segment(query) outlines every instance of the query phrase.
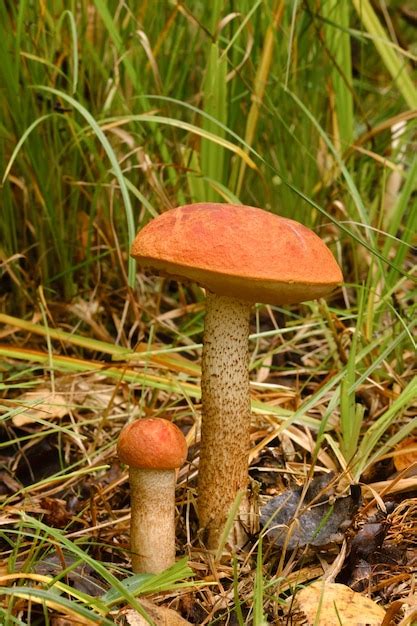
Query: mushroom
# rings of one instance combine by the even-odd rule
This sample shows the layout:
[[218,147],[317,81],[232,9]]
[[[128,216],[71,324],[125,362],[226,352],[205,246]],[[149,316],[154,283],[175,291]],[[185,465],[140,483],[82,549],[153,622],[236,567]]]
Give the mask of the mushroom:
[[216,549],[231,507],[238,492],[246,492],[248,477],[248,458],[250,439],[250,408],[248,352],[249,318],[253,304],[257,302],[279,305],[297,303],[325,296],[343,281],[341,271],[331,252],[317,235],[301,224],[255,207],[215,203],[200,203],[183,206],[167,211],[151,221],[139,232],[133,244],[132,255],[140,266],[179,280],[195,281],[207,290],[202,367],[202,423],[198,491],[198,514],[208,548]]
[[175,493],[176,471],[184,462],[187,454],[187,444],[184,436],[178,427],[166,419],[158,418],[143,418],[135,421],[125,426],[121,432],[117,446],[117,452],[120,460],[129,466],[129,474],[131,497],[130,543],[131,547],[133,571],[139,573],[159,573],[173,564],[175,560]]

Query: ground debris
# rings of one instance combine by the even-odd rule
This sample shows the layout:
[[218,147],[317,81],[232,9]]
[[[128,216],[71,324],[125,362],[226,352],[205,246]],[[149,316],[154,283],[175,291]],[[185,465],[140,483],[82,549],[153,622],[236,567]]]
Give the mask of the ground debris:
[[303,497],[303,488],[299,487],[286,491],[270,500],[261,510],[261,522],[268,537],[272,539],[278,547],[286,547],[290,549],[307,545],[320,546],[341,539],[340,531],[341,527],[349,523],[359,506],[359,498],[350,494],[336,497],[332,482],[335,477],[330,473],[312,480]]

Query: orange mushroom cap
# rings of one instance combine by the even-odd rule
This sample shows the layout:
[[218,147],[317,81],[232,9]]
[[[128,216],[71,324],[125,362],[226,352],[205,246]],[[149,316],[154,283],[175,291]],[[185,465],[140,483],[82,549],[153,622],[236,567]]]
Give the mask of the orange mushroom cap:
[[118,440],[117,451],[120,460],[131,467],[139,469],[149,469],[166,470],[178,468],[184,463],[187,455],[187,444],[184,436],[179,428],[168,420],[160,418],[144,418],[135,421],[125,426],[121,432]]
[[249,206],[214,203],[200,203],[179,207],[165,212],[147,224],[138,234],[132,246],[132,255],[143,268],[151,268],[164,275],[194,281],[216,294],[236,297],[243,300],[280,305],[300,302],[325,296],[341,283],[343,278],[340,268],[329,249],[316,234],[298,222],[281,217],[261,209]]

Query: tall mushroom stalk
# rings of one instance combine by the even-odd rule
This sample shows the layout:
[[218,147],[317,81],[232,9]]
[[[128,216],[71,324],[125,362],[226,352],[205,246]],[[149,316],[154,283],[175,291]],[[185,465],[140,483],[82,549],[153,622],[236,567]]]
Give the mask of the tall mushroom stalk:
[[248,478],[248,457],[250,433],[250,408],[248,356],[249,319],[252,305],[235,298],[207,293],[205,324],[202,360],[202,422],[199,471],[198,478],[198,509],[200,524],[206,531],[206,545],[210,548],[215,548],[229,512],[237,493],[246,490]]
[[207,548],[216,549],[232,503],[238,493],[247,486],[250,425],[248,354],[249,316],[252,304],[259,302],[282,305],[301,302],[325,296],[342,282],[342,274],[331,252],[315,233],[296,222],[253,207],[212,203],[200,203],[176,208],[166,212],[154,219],[139,232],[132,247],[132,254],[141,266],[176,279],[197,282],[208,291],[202,364],[202,424],[199,478],[198,510],[201,528],[205,531]]

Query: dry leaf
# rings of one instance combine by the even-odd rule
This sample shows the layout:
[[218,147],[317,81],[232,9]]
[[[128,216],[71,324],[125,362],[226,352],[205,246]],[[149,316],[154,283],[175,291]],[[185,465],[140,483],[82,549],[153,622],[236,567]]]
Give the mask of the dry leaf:
[[304,613],[309,625],[328,626],[334,626],[340,624],[345,624],[351,626],[381,626],[386,613],[384,609],[370,599],[342,584],[336,583],[326,583],[322,581],[318,581],[301,590],[297,595],[295,599],[299,609]]
[[15,414],[12,419],[14,426],[19,427],[36,422],[40,419],[47,420],[63,418],[69,411],[69,407],[66,398],[61,394],[52,392],[50,388],[40,388],[35,391],[27,392],[23,394],[15,401],[18,407],[21,407],[21,412]]
[[394,459],[394,464],[397,471],[402,471],[408,469],[412,464],[417,462],[417,437],[408,437],[401,442],[396,448]]
[[324,545],[328,543],[342,540],[343,536],[339,529],[349,522],[359,505],[359,497],[348,495],[341,497],[335,495],[332,472],[323,476],[318,476],[311,481],[302,501],[302,488],[298,487],[284,492],[273,498],[261,509],[260,520],[265,529],[265,533],[279,547],[286,546],[287,549],[292,549],[310,544],[316,546]]
[[[166,607],[158,606],[147,600],[141,598],[140,603],[153,621],[156,626],[191,626],[190,622],[184,619],[175,611]],[[130,609],[124,612],[125,623],[129,626],[149,626],[149,622],[135,611]]]

